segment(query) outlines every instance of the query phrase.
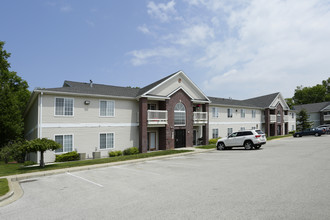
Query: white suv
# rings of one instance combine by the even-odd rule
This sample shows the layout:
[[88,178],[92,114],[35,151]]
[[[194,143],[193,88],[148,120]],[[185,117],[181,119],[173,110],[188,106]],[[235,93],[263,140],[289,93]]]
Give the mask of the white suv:
[[235,132],[229,135],[228,137],[219,139],[217,142],[217,149],[220,150],[230,149],[233,147],[243,147],[247,150],[256,149],[260,149],[261,145],[266,144],[266,137],[264,133],[260,130],[250,130],[246,131],[243,131]]

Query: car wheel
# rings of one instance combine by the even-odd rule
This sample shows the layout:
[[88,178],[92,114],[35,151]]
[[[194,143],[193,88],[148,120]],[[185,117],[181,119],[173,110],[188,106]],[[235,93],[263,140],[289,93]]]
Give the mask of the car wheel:
[[224,143],[220,142],[219,144],[218,142],[217,149],[218,150],[224,150],[225,148],[225,147]]
[[253,143],[250,141],[246,141],[244,144],[244,148],[247,150],[251,150],[253,147]]
[[320,136],[319,133],[315,133],[315,136]]

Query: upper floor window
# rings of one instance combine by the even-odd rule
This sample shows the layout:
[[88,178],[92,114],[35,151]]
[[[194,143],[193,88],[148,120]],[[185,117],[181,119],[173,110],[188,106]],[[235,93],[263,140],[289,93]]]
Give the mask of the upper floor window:
[[241,118],[245,118],[245,109],[241,109]]
[[219,116],[219,109],[216,107],[212,107],[212,117],[214,118],[218,118]]
[[55,115],[58,116],[73,116],[73,98],[55,98]]
[[178,126],[183,125],[183,127],[186,123],[186,110],[184,105],[180,102],[175,105],[174,112],[174,125]]
[[156,110],[156,104],[148,104],[148,110]]
[[256,110],[252,110],[252,118],[256,118]]
[[233,114],[233,110],[230,108],[228,109],[227,110],[227,116],[228,118],[232,118]]
[[115,102],[113,101],[100,101],[100,116],[107,117],[114,117],[115,111]]

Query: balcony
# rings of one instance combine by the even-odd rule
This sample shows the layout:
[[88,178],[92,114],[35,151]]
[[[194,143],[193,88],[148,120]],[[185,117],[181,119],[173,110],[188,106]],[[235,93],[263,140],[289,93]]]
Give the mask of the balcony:
[[330,121],[330,115],[324,115],[324,121]]
[[148,110],[147,121],[148,121],[148,125],[166,125],[168,122],[168,112],[163,110]]
[[193,123],[196,124],[207,124],[208,122],[208,116],[207,112],[193,112]]
[[276,121],[276,115],[270,115],[270,123],[275,123]]
[[284,115],[284,122],[288,122],[289,120],[289,116],[288,115]]

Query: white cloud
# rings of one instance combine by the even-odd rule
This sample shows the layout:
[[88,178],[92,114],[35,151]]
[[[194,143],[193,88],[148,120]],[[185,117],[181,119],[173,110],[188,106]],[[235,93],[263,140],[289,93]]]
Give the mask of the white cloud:
[[170,21],[172,15],[176,13],[176,11],[174,7],[175,6],[175,2],[176,1],[172,0],[167,3],[168,4],[161,3],[157,4],[152,1],[148,3],[147,7],[148,9],[148,14],[158,19],[162,22],[166,22]]
[[159,47],[160,48],[149,49],[139,50],[135,50],[128,53],[133,57],[131,61],[134,66],[138,66],[146,63],[151,61],[150,60],[154,61],[152,62],[156,62],[160,59],[165,58],[173,58],[178,56],[179,55],[179,51],[177,49],[173,48],[169,48]]
[[63,12],[68,12],[72,11],[72,7],[69,5],[65,5],[61,7],[60,6],[60,11]]
[[197,24],[199,25],[194,25],[185,29],[182,30],[180,34],[172,35],[173,40],[172,41],[177,44],[179,44],[185,46],[189,46],[200,45],[205,44],[206,41],[211,39],[214,38],[214,32],[212,28],[205,24]]
[[148,27],[144,24],[145,25],[140,26],[139,25],[137,29],[143,33],[146,34],[151,34],[151,33]]

